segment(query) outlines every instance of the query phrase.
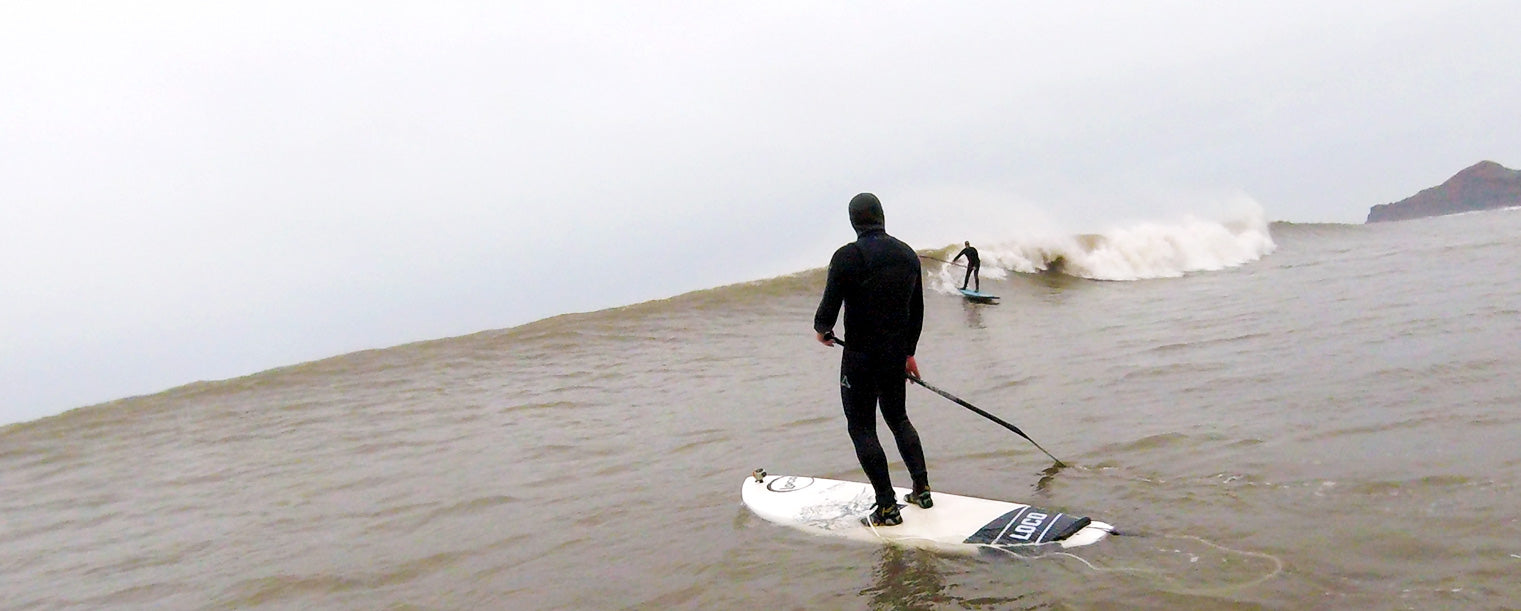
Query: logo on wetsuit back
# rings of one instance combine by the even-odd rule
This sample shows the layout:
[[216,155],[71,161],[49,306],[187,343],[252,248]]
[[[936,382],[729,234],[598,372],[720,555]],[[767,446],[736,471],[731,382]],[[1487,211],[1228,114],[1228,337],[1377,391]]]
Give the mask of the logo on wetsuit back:
[[842,375],[841,377],[840,384],[843,388],[847,388],[847,389],[851,388],[850,384],[846,376]]
[[814,479],[810,477],[788,476],[774,479],[766,485],[768,490],[781,493],[795,491],[807,487],[813,483]]

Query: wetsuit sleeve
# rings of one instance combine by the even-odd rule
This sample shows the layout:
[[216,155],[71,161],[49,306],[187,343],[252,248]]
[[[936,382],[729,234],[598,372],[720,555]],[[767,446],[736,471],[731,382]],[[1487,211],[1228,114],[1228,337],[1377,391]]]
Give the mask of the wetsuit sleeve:
[[963,248],[952,260],[953,263],[960,260],[964,256],[967,254],[967,249]]
[[922,273],[916,273],[910,305],[909,332],[907,338],[907,355],[913,357],[916,353],[916,348],[922,332],[924,313],[924,303],[922,281]]
[[846,280],[849,276],[853,262],[850,256],[849,246],[838,249],[834,254],[828,267],[826,286],[814,318],[814,329],[818,334],[830,331],[836,323],[845,294]]

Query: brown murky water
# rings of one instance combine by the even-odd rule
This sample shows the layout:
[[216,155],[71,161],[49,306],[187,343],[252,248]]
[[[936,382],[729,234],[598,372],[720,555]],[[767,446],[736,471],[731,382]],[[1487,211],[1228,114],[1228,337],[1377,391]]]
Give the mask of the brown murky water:
[[[99,405],[0,430],[0,609],[453,609],[1262,608],[1289,609],[1501,609],[1521,602],[1521,389],[1521,212],[1503,211],[1372,226],[1273,225],[1276,252],[1244,266],[1171,279],[1113,283],[1020,273],[984,284],[1003,304],[975,307],[944,291],[928,295],[928,322],[919,357],[925,379],[1015,423],[1072,467],[1058,471],[1029,443],[922,388],[909,391],[937,490],[1021,501],[1110,521],[1131,535],[1035,558],[957,557],[814,537],[754,519],[739,503],[740,481],[752,469],[860,480],[834,389],[838,354],[813,343],[809,326],[823,274],[816,272],[468,336],[361,353]],[[951,276],[928,266],[932,288]]]

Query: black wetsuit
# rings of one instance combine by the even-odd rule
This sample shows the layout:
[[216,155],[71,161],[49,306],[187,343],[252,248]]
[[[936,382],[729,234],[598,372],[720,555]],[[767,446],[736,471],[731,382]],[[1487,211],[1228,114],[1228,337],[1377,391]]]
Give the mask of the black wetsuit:
[[975,248],[968,245],[953,258],[953,262],[959,260],[962,256],[966,256],[968,261],[967,268],[963,283],[963,290],[967,287],[969,281],[975,281],[975,290],[980,291],[980,260],[978,252]]
[[822,334],[831,330],[844,303],[844,351],[841,363],[841,395],[850,435],[859,461],[876,493],[879,506],[895,503],[886,456],[878,438],[875,417],[878,404],[918,491],[928,486],[923,450],[917,433],[907,416],[905,407],[906,359],[914,354],[923,326],[923,294],[920,264],[917,255],[910,247],[875,227],[860,232],[857,241],[837,249],[830,263],[826,287],[814,320],[814,330]]

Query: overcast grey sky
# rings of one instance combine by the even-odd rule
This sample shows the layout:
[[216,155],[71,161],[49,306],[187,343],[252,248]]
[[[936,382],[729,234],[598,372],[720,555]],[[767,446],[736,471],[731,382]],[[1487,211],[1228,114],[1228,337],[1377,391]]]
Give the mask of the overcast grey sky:
[[920,248],[999,238],[1015,230],[1080,231],[1207,210],[1215,200],[1249,197],[1273,220],[1359,223],[1372,205],[1403,199],[1483,159],[1521,167],[1521,5],[1511,1],[1225,2],[202,2],[11,0],[0,4],[0,361],[0,422],[26,420],[92,403],[374,347],[514,326],[560,313],[598,309],[823,266],[833,248],[852,239],[843,206],[856,191],[875,191],[885,202],[889,230]]

